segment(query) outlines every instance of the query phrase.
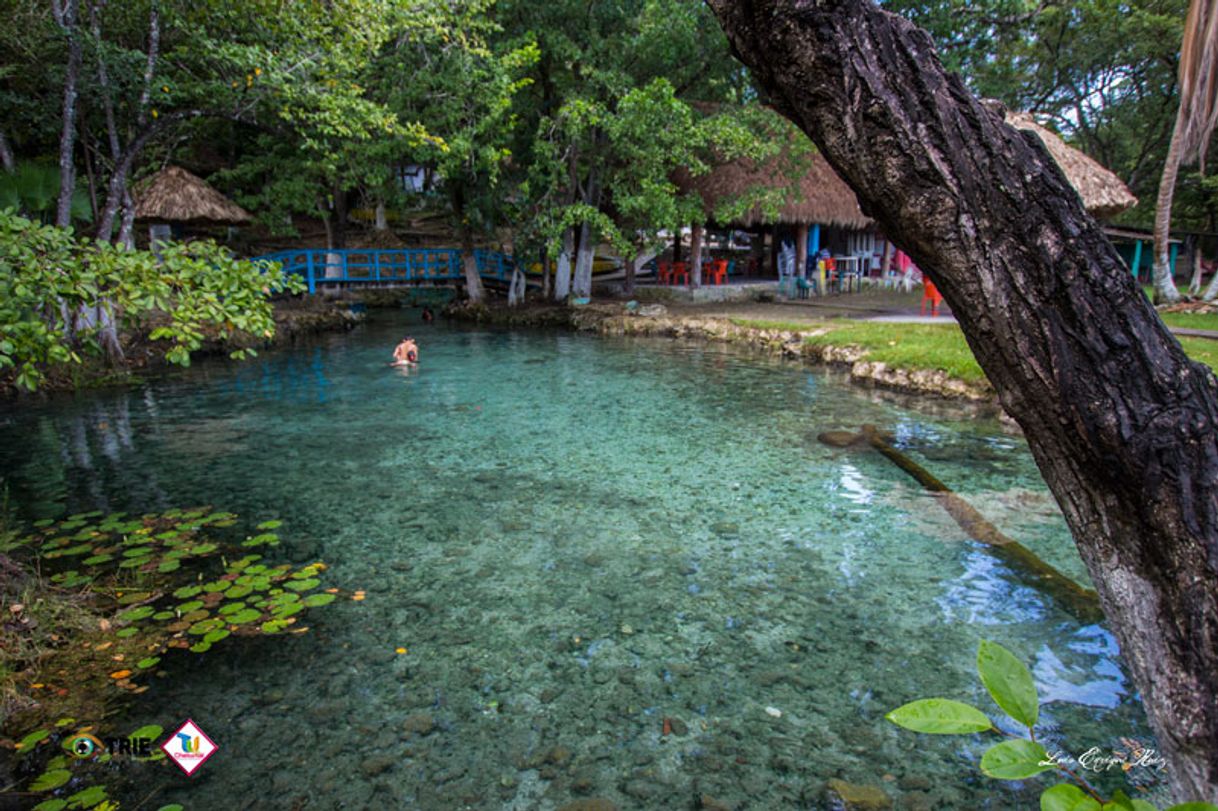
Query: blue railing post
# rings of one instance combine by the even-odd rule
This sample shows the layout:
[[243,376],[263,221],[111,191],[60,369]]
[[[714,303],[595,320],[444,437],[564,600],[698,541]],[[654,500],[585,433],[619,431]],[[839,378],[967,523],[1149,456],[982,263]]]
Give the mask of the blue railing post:
[[306,251],[307,263],[306,275],[308,290],[311,295],[316,293],[314,262],[313,250]]

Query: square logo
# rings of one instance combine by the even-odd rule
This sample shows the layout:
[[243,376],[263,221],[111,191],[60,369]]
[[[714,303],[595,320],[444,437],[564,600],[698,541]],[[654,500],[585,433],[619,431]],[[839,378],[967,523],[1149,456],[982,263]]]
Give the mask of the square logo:
[[194,722],[189,719],[159,747],[190,777],[218,748]]

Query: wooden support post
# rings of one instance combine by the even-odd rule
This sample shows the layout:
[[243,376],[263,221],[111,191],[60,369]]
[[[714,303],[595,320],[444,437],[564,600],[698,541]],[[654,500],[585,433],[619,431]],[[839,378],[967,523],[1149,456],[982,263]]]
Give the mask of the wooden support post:
[[806,279],[808,245],[809,229],[807,224],[801,223],[797,225],[796,241],[795,272],[796,277],[800,279]]

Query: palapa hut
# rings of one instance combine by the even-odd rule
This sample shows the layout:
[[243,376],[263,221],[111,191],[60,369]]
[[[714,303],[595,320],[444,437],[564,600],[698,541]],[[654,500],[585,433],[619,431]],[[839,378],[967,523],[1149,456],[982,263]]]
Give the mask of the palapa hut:
[[[684,192],[698,191],[708,213],[713,212],[724,202],[739,198],[751,191],[790,191],[775,214],[758,205],[730,222],[745,229],[794,227],[796,242],[796,275],[805,275],[805,259],[830,240],[822,239],[821,226],[837,230],[832,242],[848,254],[872,254],[879,240],[871,220],[862,213],[854,193],[829,165],[822,155],[815,151],[806,159],[793,158],[789,149],[761,164],[746,158],[722,162],[696,178],[683,170],[676,173],[673,179]],[[1037,134],[1078,194],[1089,212],[1099,219],[1112,217],[1137,203],[1137,199],[1116,175],[1036,122],[1029,113],[1010,113],[999,103],[987,100],[986,105],[1003,115],[1010,126]],[[694,224],[694,249],[700,244],[701,224]]]
[[1005,116],[1006,123],[1020,130],[1031,132],[1038,136],[1062,171],[1066,178],[1079,194],[1087,210],[1098,219],[1110,218],[1137,204],[1138,200],[1120,178],[1083,152],[1068,145],[1056,134],[1037,123],[1029,113],[1006,111]]
[[144,182],[136,193],[135,219],[149,224],[152,244],[169,239],[171,224],[188,225],[234,225],[247,222],[252,218],[245,210],[221,194],[200,178],[180,167],[168,166]]
[[[821,226],[860,232],[870,228],[872,221],[863,214],[854,193],[833,170],[821,154],[812,151],[803,157],[794,157],[789,149],[762,163],[746,158],[719,163],[703,174],[693,177],[686,171],[678,171],[673,179],[684,193],[697,192],[702,198],[705,212],[713,212],[722,204],[743,198],[750,193],[784,193],[783,200],[776,210],[760,203],[732,219],[731,224],[747,230],[779,226],[794,227],[796,237],[796,274],[803,277],[805,257],[820,250]],[[695,224],[695,239],[700,234],[701,224]],[[810,232],[813,244],[808,246]]]

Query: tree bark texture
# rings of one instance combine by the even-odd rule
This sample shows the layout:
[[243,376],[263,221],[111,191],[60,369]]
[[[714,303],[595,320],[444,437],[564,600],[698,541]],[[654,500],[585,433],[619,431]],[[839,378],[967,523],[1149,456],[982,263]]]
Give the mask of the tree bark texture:
[[77,86],[82,60],[82,52],[78,28],[79,5],[78,0],[66,0],[62,4],[54,3],[54,16],[66,39],[68,57],[64,75],[60,147],[59,152],[60,190],[57,203],[56,226],[70,228],[72,203],[75,187],[74,151],[76,130],[76,106],[78,93]]
[[5,172],[12,173],[16,170],[15,160],[7,138],[2,130],[0,130],[0,166]]
[[1170,767],[1172,790],[1180,799],[1218,801],[1218,383],[1209,371],[1189,360],[1153,310],[1113,248],[1036,136],[1012,129],[943,69],[927,33],[864,0],[709,0],[735,50],[776,105],[817,143],[827,160],[857,194],[862,207],[940,288],[1007,411],[1021,424],[1039,468],[1064,512]]
[[462,238],[461,255],[468,299],[472,302],[480,302],[484,300],[485,296],[481,277],[478,271],[475,252],[474,236],[472,227],[467,224],[462,227]]
[[574,248],[574,232],[572,228],[566,228],[563,233],[562,247],[556,263],[556,272],[554,286],[554,301],[565,302],[570,292],[571,274],[571,259]]
[[584,222],[579,229],[579,237],[571,293],[577,297],[591,297],[591,292],[595,250],[590,223]]

